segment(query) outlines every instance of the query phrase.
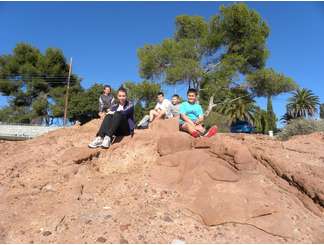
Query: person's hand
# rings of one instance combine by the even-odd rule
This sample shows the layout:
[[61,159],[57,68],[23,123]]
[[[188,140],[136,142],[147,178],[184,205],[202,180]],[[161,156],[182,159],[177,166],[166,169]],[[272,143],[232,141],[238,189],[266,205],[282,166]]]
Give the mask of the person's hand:
[[104,119],[105,115],[105,113],[103,112],[101,112],[98,114],[101,120]]
[[194,125],[192,126],[196,126],[196,123],[194,121],[190,120],[189,119],[189,124]]
[[196,125],[201,125],[203,121],[204,120],[199,118],[194,122],[195,124]]

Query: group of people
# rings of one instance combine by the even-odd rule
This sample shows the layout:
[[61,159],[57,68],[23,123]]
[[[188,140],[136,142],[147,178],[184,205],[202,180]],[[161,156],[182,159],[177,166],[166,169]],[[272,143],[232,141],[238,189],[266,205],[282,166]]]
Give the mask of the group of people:
[[160,91],[157,95],[157,103],[154,108],[154,109],[150,110],[149,115],[144,116],[144,118],[138,123],[137,127],[140,128],[147,128],[149,123],[151,123],[155,120],[160,119],[167,119],[171,118],[176,117],[179,115],[179,110],[181,99],[180,101],[180,96],[176,94],[173,95],[172,98],[171,102],[167,99],[164,98],[164,93]]
[[159,92],[157,95],[157,105],[136,125],[135,126],[134,113],[134,105],[127,97],[127,90],[121,86],[117,91],[117,98],[115,99],[111,92],[111,87],[105,84],[103,93],[99,98],[99,116],[103,120],[94,140],[88,145],[91,148],[95,148],[100,147],[105,148],[109,148],[117,136],[127,136],[133,134],[135,127],[140,128],[145,128],[156,120],[173,118],[177,118],[179,122],[179,130],[188,133],[195,138],[202,136],[207,137],[213,137],[217,132],[217,127],[213,126],[207,131],[203,125],[204,117],[203,109],[197,101],[197,91],[192,88],[188,89],[187,94],[187,101],[181,102],[180,96],[176,94],[172,96],[171,102],[165,98],[163,92]]

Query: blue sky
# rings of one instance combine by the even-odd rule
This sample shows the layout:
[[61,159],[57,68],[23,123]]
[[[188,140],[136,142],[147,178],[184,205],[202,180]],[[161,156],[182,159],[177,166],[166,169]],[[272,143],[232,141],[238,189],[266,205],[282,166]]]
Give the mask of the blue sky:
[[[174,24],[176,16],[182,14],[199,15],[209,19],[212,15],[218,13],[220,4],[230,4],[230,2],[70,2],[0,2],[0,55],[11,53],[17,42],[27,42],[37,47],[42,51],[49,47],[57,47],[62,49],[67,57],[73,57],[73,64],[74,72],[83,77],[82,85],[87,88],[95,82],[109,83],[116,89],[122,81],[129,80],[137,82],[143,80],[139,77],[136,50],[146,44],[155,44],[173,35],[175,28]],[[302,87],[307,87],[320,97],[322,103],[324,103],[324,2],[246,2],[250,7],[258,11],[269,26],[271,30],[267,43],[270,53],[270,57],[267,62],[267,67],[271,67],[291,77]],[[273,99],[274,109],[278,117],[284,114],[287,95],[281,95]],[[265,109],[265,99],[257,99],[259,105]],[[0,95],[0,107],[6,103],[6,98]],[[183,94],[185,90],[181,86],[177,86],[177,92]],[[173,93],[174,87],[166,90],[169,96]]]

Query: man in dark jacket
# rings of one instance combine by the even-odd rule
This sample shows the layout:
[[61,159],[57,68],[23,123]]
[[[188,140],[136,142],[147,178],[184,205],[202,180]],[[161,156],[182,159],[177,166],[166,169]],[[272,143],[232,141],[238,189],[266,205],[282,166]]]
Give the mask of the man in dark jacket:
[[110,108],[114,102],[114,97],[112,93],[111,92],[111,87],[110,85],[106,85],[105,84],[103,93],[99,98],[99,115],[101,119],[103,119]]
[[109,148],[112,142],[112,138],[115,136],[126,136],[132,134],[134,130],[135,125],[134,120],[134,107],[131,101],[127,100],[127,91],[122,87],[118,89],[117,96],[117,102],[112,105],[108,113],[105,117],[95,138],[88,146],[91,148],[96,148],[101,146],[103,148]]

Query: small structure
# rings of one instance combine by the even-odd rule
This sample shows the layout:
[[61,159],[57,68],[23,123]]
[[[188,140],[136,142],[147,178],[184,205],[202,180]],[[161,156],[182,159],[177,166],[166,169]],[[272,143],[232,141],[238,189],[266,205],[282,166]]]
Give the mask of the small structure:
[[62,128],[63,127],[55,126],[50,126],[30,125],[22,125],[16,124],[18,125],[8,124],[4,124],[0,122],[0,139],[5,140],[25,140],[33,138],[54,130]]

